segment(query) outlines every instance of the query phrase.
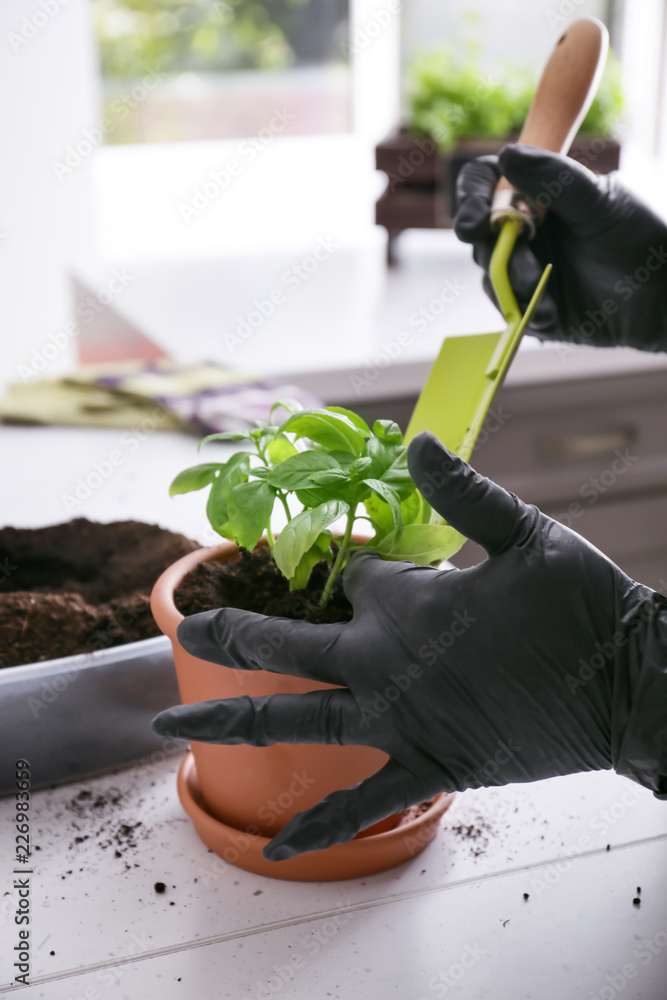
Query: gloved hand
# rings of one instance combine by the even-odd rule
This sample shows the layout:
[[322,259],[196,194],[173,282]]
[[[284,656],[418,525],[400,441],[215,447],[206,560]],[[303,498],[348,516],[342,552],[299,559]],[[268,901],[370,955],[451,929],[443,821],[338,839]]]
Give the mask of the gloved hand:
[[457,180],[458,210],[453,224],[458,238],[474,245],[474,259],[484,270],[483,285],[490,298],[495,302],[488,274],[491,253],[497,236],[489,226],[489,210],[497,182],[502,173],[525,196],[534,208],[547,208],[533,241],[520,240],[511,256],[509,277],[523,312],[548,261],[555,265],[541,301],[527,332],[540,338],[600,346],[630,346],[649,351],[667,350],[667,224],[620,183],[616,175],[598,176],[568,157],[519,144],[505,146],[499,156],[481,157],[465,165]]
[[[667,749],[667,676],[658,676],[650,695],[657,714],[646,721],[657,733],[653,750],[639,734],[638,767],[626,758],[625,744],[635,748],[634,694],[651,672],[642,662],[667,663],[667,600],[632,580],[583,538],[477,473],[425,431],[409,445],[409,473],[431,505],[456,528],[485,547],[490,558],[473,568],[445,571],[404,562],[388,562],[371,553],[355,552],[343,574],[344,587],[355,611],[350,623],[323,625],[293,622],[290,637],[276,650],[265,642],[284,622],[234,608],[202,613],[183,620],[177,636],[188,652],[209,661],[248,670],[265,669],[345,686],[340,690],[252,698],[245,696],[171,708],[154,717],[153,728],[159,733],[218,744],[329,743],[368,745],[384,750],[391,759],[374,775],[352,788],[333,792],[312,809],[297,814],[264,849],[267,860],[279,860],[347,841],[363,828],[442,791],[526,781],[614,766],[655,790],[667,791],[650,771],[651,755]],[[273,650],[265,659],[258,650]]]

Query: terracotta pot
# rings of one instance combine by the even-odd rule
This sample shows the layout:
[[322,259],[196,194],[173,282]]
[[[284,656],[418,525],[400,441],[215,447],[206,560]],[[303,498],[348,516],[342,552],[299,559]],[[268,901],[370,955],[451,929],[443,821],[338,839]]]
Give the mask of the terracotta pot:
[[[363,831],[351,842],[281,862],[265,862],[260,850],[296,813],[312,807],[332,791],[355,785],[379,769],[389,759],[384,752],[369,747],[301,744],[279,744],[262,748],[244,745],[224,746],[191,741],[191,751],[181,767],[178,784],[181,801],[205,843],[224,858],[237,866],[279,878],[322,880],[353,877],[383,870],[418,854],[435,836],[438,819],[453,800],[453,795],[437,796],[431,808],[406,827],[402,814],[394,815]],[[206,662],[187,653],[177,640],[176,629],[183,617],[174,604],[173,594],[183,578],[201,562],[213,560],[226,561],[238,557],[238,547],[230,542],[188,553],[165,571],[155,584],[150,601],[155,621],[171,641],[182,704],[246,695],[255,696],[332,689],[337,686],[265,671],[243,671]],[[372,839],[376,847],[370,851],[371,844],[358,846]]]

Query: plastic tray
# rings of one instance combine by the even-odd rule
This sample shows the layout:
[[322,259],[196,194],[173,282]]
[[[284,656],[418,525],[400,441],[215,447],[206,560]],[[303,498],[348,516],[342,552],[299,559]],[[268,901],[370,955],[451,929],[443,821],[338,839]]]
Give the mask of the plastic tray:
[[0,669],[0,797],[15,792],[15,762],[22,758],[30,762],[32,790],[93,776],[146,759],[147,764],[158,759],[160,751],[173,753],[178,748],[187,749],[188,741],[168,740],[153,733],[150,724],[155,713],[181,702],[169,639],[165,635],[94,652]]

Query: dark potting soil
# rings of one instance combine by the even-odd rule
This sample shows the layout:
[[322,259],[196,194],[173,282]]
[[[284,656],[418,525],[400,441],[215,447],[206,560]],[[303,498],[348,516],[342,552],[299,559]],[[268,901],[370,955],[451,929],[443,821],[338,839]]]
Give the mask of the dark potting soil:
[[208,562],[200,564],[186,576],[175,592],[174,599],[178,610],[185,616],[223,607],[235,607],[267,615],[302,620],[317,624],[349,621],[352,616],[352,608],[343,591],[339,576],[336,582],[332,596],[325,608],[321,610],[319,603],[327,578],[329,567],[324,559],[314,567],[307,589],[290,592],[287,580],[282,576],[267,545],[259,545],[251,553],[242,549],[238,558],[225,562]]
[[4,528],[0,530],[0,668],[88,652],[159,635],[160,631],[152,618],[149,602],[152,585],[166,568],[183,555],[199,547],[195,541],[153,525],[130,521],[102,524],[79,518],[63,524],[37,529]]

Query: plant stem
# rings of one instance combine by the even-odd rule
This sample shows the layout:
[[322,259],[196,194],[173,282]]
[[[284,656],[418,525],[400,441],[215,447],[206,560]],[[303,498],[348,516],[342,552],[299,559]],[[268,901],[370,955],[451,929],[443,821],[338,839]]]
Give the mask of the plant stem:
[[273,534],[271,528],[271,518],[270,515],[267,524],[267,539],[269,547],[271,552],[273,552],[274,545],[274,541]]
[[278,495],[282,503],[287,517],[287,522],[291,521],[292,516],[284,493],[281,490]]
[[329,575],[319,606],[322,608],[327,604],[332,592],[335,580],[342,568],[347,557],[352,529],[356,516],[355,510],[351,509],[348,513],[345,531],[342,539],[339,543],[339,547],[336,559]]

